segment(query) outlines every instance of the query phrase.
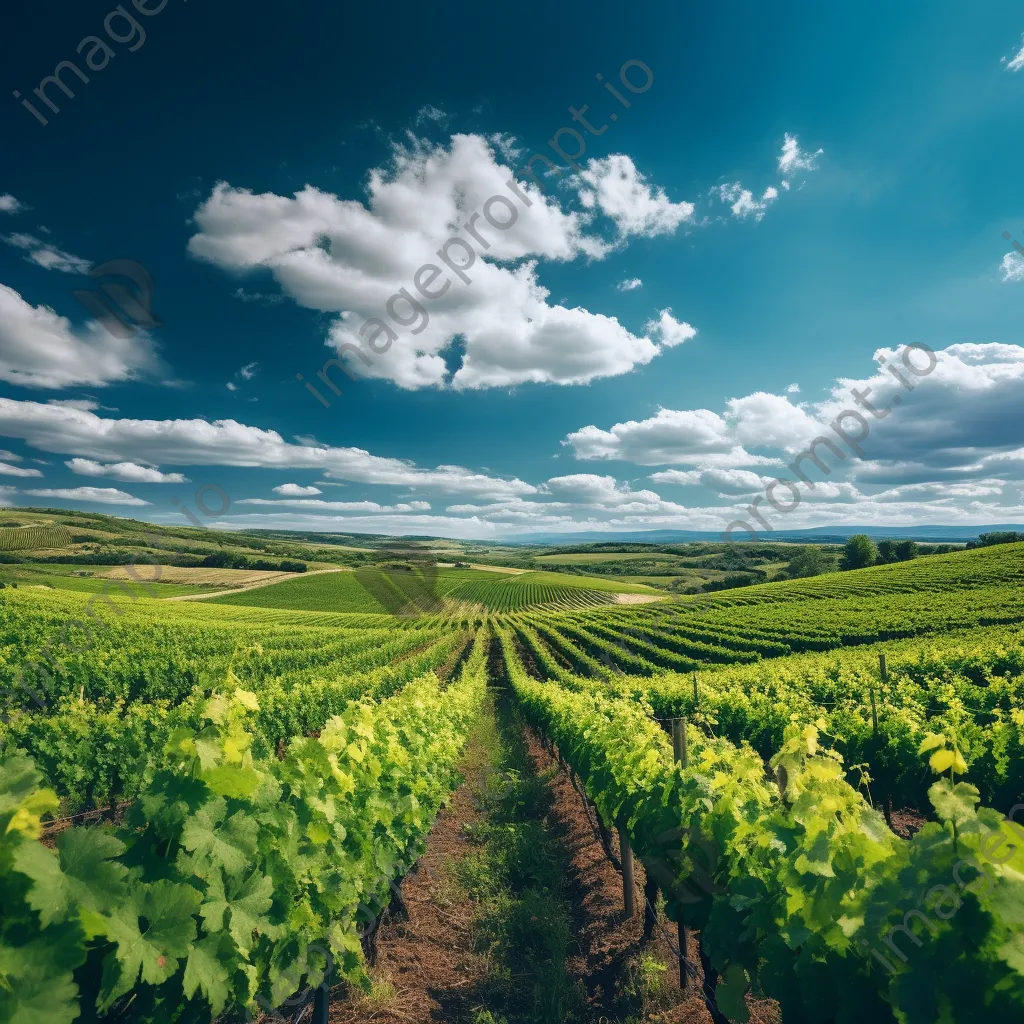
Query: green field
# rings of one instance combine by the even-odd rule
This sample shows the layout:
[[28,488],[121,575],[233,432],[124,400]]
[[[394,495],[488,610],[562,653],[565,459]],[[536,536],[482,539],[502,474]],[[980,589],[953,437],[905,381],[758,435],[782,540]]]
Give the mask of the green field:
[[594,552],[590,553],[566,554],[544,554],[535,556],[536,561],[544,563],[553,563],[569,565],[582,565],[606,562],[633,561],[677,562],[678,556],[663,552],[642,553]]
[[[465,744],[487,718],[488,690],[508,706],[501,741],[528,750],[524,723],[558,751],[512,806],[491,793],[488,825],[457,817],[473,884],[481,884],[477,842],[509,837],[508,814],[533,802],[543,834],[569,825],[548,785],[575,782],[593,803],[581,842],[592,842],[590,814],[624,838],[661,890],[659,927],[691,926],[721,973],[716,999],[741,1019],[744,993],[775,1002],[771,1020],[832,1022],[837,1000],[860,1000],[850,1022],[975,1024],[1023,1019],[1024,963],[1018,960],[1024,846],[1002,817],[1024,794],[1024,546],[1007,544],[683,599],[606,577],[442,569],[429,589],[444,600],[408,617],[395,614],[394,593],[417,597],[419,573],[409,566],[305,576],[200,602],[170,602],[112,588],[110,602],[94,601],[104,565],[5,564],[3,570],[53,584],[0,590],[0,837],[0,892],[0,1024],[119,1020],[135,1024],[239,1018],[255,990],[272,1007],[318,976],[302,951],[329,939],[346,952],[337,977],[354,989],[373,984],[359,939],[362,918],[375,919],[423,849],[440,806],[468,814],[450,792],[459,781]],[[937,882],[984,855],[981,835],[1003,831],[1009,854],[961,899],[969,918],[934,914]],[[906,985],[857,948],[882,948],[913,906],[934,913],[909,924],[916,985]],[[529,870],[537,836],[522,834],[514,848],[487,846],[500,862]],[[537,923],[563,883],[557,868],[521,921]],[[55,818],[94,809],[115,821],[68,821],[42,835]],[[665,600],[629,606],[614,601],[616,592],[656,594]],[[687,760],[666,734],[668,719],[682,720]],[[152,962],[163,974],[140,973],[139,943],[153,943]],[[694,863],[713,881],[690,900],[698,875]],[[935,1019],[935,997],[949,1010]]]
[[[583,607],[611,602],[614,593],[658,593],[651,588],[621,583],[609,579],[538,572],[505,575],[487,570],[441,568],[428,586],[438,597],[498,610],[551,603],[572,607]],[[395,603],[383,604],[374,595],[377,587],[403,580],[401,574],[365,572],[342,572],[295,579],[238,593],[211,598],[209,603],[238,605],[247,607],[323,611],[378,613],[394,609]],[[416,596],[426,592],[414,586],[409,594]],[[360,582],[360,577],[372,585],[368,588]]]

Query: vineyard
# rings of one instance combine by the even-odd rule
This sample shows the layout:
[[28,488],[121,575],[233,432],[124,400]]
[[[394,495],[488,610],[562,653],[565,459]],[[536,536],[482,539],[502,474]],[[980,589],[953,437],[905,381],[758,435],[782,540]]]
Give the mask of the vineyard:
[[50,525],[48,526],[6,527],[0,528],[0,551],[7,551],[58,548],[71,545],[71,534],[69,529],[62,525]]
[[495,699],[504,700],[580,791],[632,907],[634,860],[645,926],[673,929],[673,949],[701,1002],[699,1020],[746,1022],[754,1005],[770,999],[784,1024],[979,1022],[1021,1020],[1024,1005],[1024,545],[1008,545],[632,607],[616,604],[614,587],[585,577],[441,570],[431,582],[439,601],[418,615],[391,613],[352,572],[326,574],[194,603],[169,603],[124,586],[107,595],[21,589],[0,593],[0,662],[4,696],[0,729],[0,1021],[53,1024],[76,1021],[202,1022],[253,1019],[316,989],[315,1010],[374,990],[370,935],[429,844],[436,820],[458,786],[466,744]]

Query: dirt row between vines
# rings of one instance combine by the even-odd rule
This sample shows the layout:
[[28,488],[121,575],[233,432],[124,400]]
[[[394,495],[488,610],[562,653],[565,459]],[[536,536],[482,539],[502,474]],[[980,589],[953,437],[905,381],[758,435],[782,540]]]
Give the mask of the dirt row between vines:
[[[474,849],[469,836],[481,817],[481,794],[487,785],[488,755],[475,740],[470,743],[463,768],[464,780],[438,817],[427,842],[426,852],[401,887],[403,907],[391,906],[376,935],[376,954],[370,970],[376,984],[370,996],[331,1002],[330,1024],[379,1024],[435,1022],[457,1024],[505,1019],[491,1014],[486,998],[488,971],[494,966],[478,951],[477,908],[454,881],[458,863]],[[671,950],[676,926],[662,919],[650,943],[643,943],[643,868],[637,863],[637,912],[631,920],[624,917],[622,879],[605,856],[580,797],[567,777],[533,735],[526,734],[528,757],[550,791],[550,808],[544,821],[548,834],[555,838],[564,866],[565,898],[571,910],[573,941],[566,969],[586,994],[584,1015],[572,1019],[604,1024],[626,1019],[625,1003],[632,1008],[628,1019],[680,1024],[703,1024],[712,1020],[694,987],[683,993],[678,986],[678,962]],[[635,1013],[639,961],[666,965],[657,975],[657,992],[644,993],[642,1015]],[[773,1024],[780,1019],[772,1004],[752,1004],[751,1022]]]

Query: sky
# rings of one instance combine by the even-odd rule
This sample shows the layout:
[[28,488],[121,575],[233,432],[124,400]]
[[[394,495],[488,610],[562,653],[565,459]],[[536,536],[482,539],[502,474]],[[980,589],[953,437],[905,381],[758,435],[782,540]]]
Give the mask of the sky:
[[1024,14],[1011,2],[807,3],[656,4],[354,5],[248,0],[15,1],[4,10],[7,94],[0,118],[0,499],[8,505],[76,508],[168,524],[504,539],[585,531],[729,530],[733,539],[804,527],[1024,523],[1024,345]]

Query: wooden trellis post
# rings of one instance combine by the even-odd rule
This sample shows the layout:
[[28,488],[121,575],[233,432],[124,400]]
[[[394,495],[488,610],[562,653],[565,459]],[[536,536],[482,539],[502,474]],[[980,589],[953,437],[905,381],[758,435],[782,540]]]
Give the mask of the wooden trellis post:
[[[892,797],[887,786],[882,794],[883,812],[887,825],[892,828]],[[871,690],[872,717],[875,751],[877,756],[879,749],[877,710],[875,701],[874,686]],[[879,664],[880,678],[883,686],[888,685],[888,678],[886,657],[885,653],[879,653]]]
[[[686,728],[686,719],[683,717],[671,719],[672,736],[674,760],[686,768],[688,763]],[[678,941],[680,953],[679,970],[679,983],[682,990],[687,989],[687,982],[686,961],[688,957],[688,946],[686,929],[681,917],[677,924]],[[696,675],[693,682],[696,691]]]
[[632,918],[635,912],[635,888],[632,852],[628,841],[628,837],[624,829],[618,828],[620,847],[620,858],[622,867],[624,912],[627,919]]

